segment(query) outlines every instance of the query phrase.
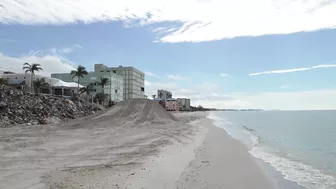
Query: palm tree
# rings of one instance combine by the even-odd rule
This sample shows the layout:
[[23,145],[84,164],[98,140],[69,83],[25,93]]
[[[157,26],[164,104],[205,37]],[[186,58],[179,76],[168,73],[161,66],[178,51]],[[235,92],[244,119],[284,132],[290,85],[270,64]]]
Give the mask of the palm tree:
[[105,98],[104,90],[104,87],[110,83],[110,80],[107,78],[100,77],[100,81],[96,83],[98,84],[96,85],[100,85],[102,88],[102,94]]
[[48,88],[50,87],[49,82],[48,84],[45,80],[45,78],[41,78],[40,80],[40,78],[36,78],[33,82],[35,91],[38,93],[40,93],[42,87],[43,88]]
[[86,75],[88,75],[88,71],[87,73],[86,68],[80,65],[77,68],[77,70],[72,70],[70,74],[73,75],[72,78],[73,80],[76,76],[77,78],[77,85],[78,83],[77,91],[77,95],[79,94],[79,90],[80,78],[82,78]]
[[159,97],[161,100],[163,95],[161,91],[159,94]]
[[34,74],[37,70],[38,73],[41,69],[42,72],[44,70],[42,69],[40,64],[34,63],[35,64],[24,63],[23,66],[23,70],[25,70],[25,74],[26,73],[30,72],[31,73],[30,80],[30,91],[31,93],[35,92],[33,90],[33,80]]
[[107,99],[107,95],[102,92],[103,93],[97,93],[94,98],[94,101],[98,101],[99,103],[103,105],[105,100]]
[[153,96],[152,94],[152,98],[155,99],[156,97],[155,93]]
[[79,93],[80,91],[80,94],[86,93],[86,102],[88,105],[88,98],[94,86],[94,83],[91,83],[85,87],[80,88]]

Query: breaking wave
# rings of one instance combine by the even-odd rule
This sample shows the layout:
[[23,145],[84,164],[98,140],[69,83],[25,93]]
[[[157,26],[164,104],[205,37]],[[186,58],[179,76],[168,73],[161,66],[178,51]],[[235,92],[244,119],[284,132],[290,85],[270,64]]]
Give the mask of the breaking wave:
[[320,170],[316,169],[309,165],[307,165],[302,162],[296,161],[284,156],[280,156],[278,151],[264,146],[259,136],[257,136],[257,131],[254,129],[244,125],[236,125],[225,118],[224,118],[211,114],[207,117],[213,120],[215,125],[225,130],[232,137],[241,141],[249,147],[249,153],[255,157],[269,164],[276,170],[282,173],[285,179],[298,183],[300,185],[310,189],[329,189],[336,188],[336,181],[334,177],[321,172]]

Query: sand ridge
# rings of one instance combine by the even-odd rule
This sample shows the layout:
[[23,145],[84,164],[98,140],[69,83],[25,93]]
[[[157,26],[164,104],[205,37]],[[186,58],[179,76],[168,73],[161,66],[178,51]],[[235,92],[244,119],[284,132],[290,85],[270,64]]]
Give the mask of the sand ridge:
[[182,114],[175,116],[164,110],[157,101],[143,100],[132,100],[120,103],[108,111],[84,118],[60,124],[40,126],[17,127],[1,129],[0,136],[0,188],[4,189],[15,188],[29,188],[34,189],[41,188],[119,188],[132,176],[132,171],[146,162],[148,158],[156,156],[160,153],[160,149],[176,143],[183,143],[195,135],[197,128],[186,123],[204,116],[204,114],[189,116]]

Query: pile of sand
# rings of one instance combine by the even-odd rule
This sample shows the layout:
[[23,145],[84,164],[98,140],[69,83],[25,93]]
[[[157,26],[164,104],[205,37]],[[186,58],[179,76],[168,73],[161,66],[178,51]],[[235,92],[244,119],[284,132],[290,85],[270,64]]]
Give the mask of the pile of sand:
[[94,119],[105,117],[107,119],[112,119],[116,121],[130,122],[134,124],[151,123],[165,123],[173,121],[179,121],[172,113],[167,111],[160,105],[158,101],[149,100],[145,99],[132,99],[130,100],[121,102],[116,105],[110,110],[100,116],[98,116]]

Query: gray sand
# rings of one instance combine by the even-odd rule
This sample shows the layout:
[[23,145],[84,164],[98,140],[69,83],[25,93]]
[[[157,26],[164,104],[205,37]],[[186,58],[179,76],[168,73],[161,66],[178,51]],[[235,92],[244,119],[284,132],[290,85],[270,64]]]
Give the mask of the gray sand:
[[0,189],[22,188],[37,189],[69,188],[73,189],[122,188],[170,189],[177,188],[224,188],[219,186],[228,186],[228,188],[270,188],[267,179],[248,154],[246,149],[238,142],[230,138],[224,131],[214,127],[203,112],[172,114],[165,111],[157,102],[148,100],[133,100],[121,103],[112,109],[92,116],[62,124],[39,126],[25,126],[1,129],[0,134]]
[[250,155],[246,147],[238,141],[233,139],[222,129],[214,126],[210,123],[206,124],[206,122],[210,122],[210,120],[205,120],[203,125],[208,125],[209,131],[202,144],[196,151],[196,158],[190,162],[189,167],[185,169],[185,170],[177,183],[178,188],[189,189],[187,188],[194,189],[221,189],[225,188],[244,189],[272,189],[274,186],[267,177],[266,173],[256,164],[255,160]]

